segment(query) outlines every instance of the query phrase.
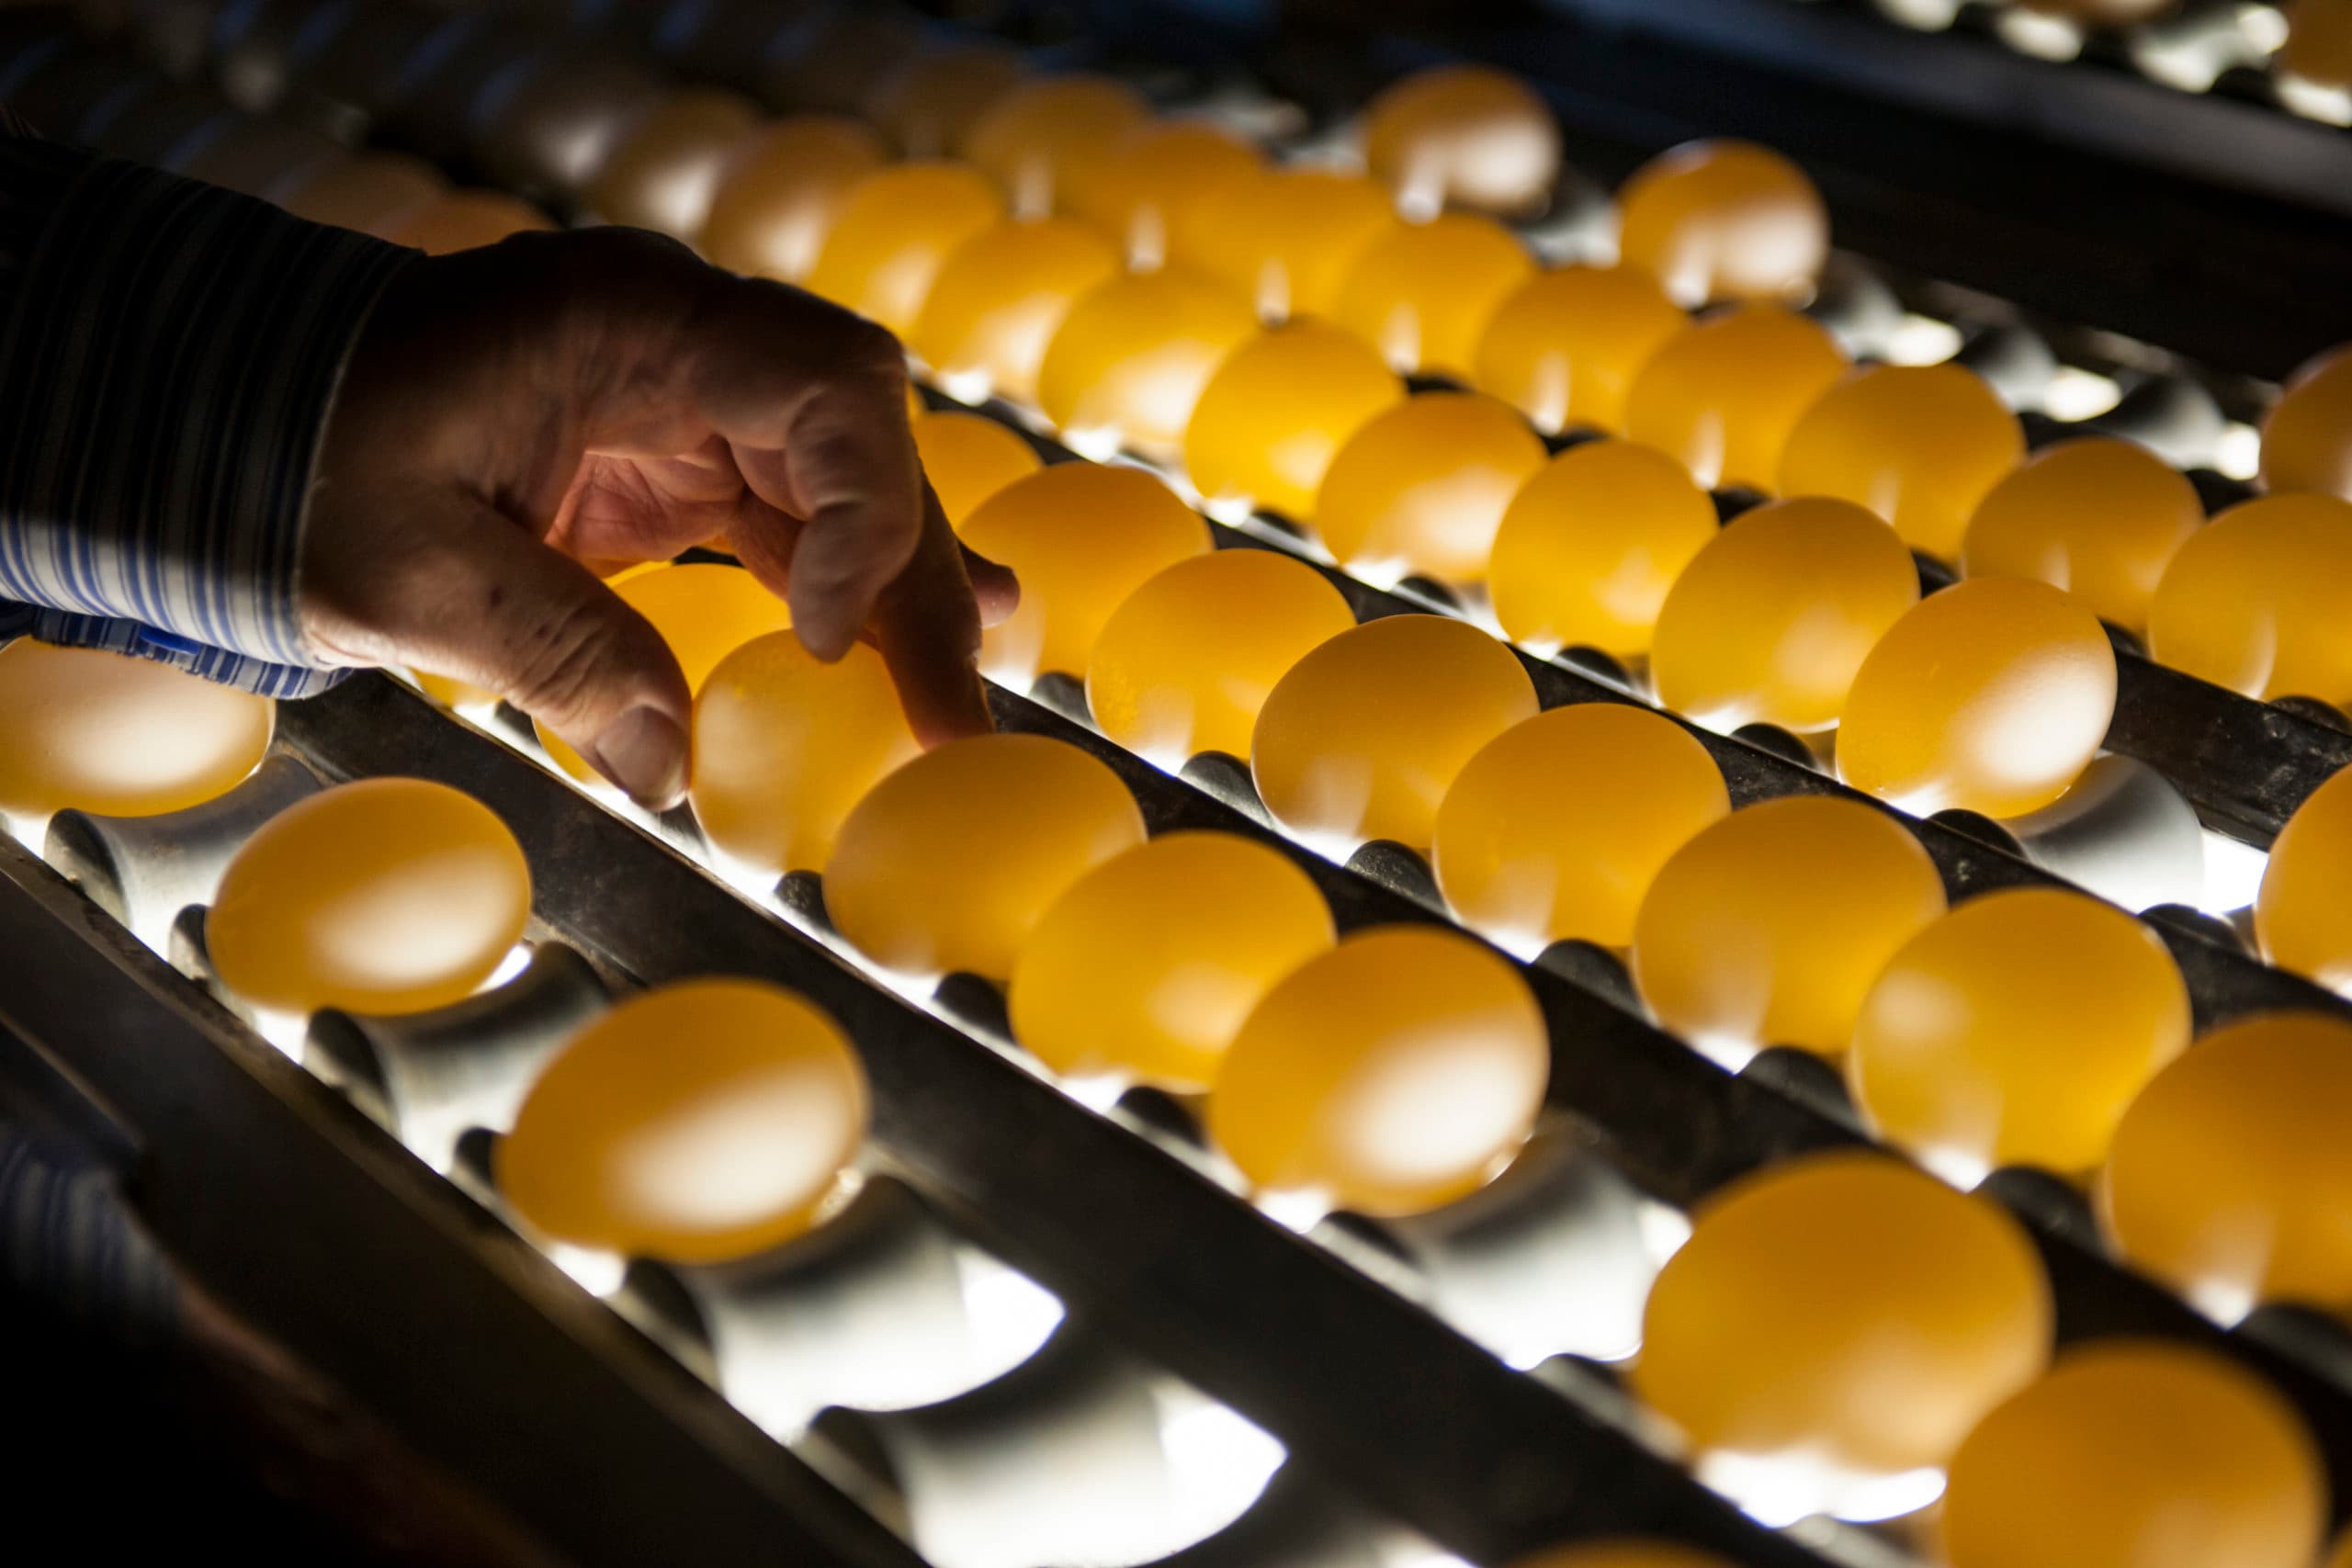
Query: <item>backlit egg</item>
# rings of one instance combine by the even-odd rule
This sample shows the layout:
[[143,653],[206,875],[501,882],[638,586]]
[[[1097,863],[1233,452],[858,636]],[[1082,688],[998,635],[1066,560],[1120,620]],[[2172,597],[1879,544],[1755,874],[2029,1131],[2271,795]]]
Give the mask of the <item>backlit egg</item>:
[[440,197],[449,188],[447,180],[428,163],[405,153],[368,152],[321,165],[281,197],[280,204],[295,217],[385,237],[407,214]]
[[1510,216],[1528,216],[1544,209],[1561,173],[1561,135],[1549,107],[1524,82],[1506,72],[1475,64],[1428,67],[1383,88],[1365,107],[1364,158],[1374,175],[1391,188],[1401,209],[1423,220],[1451,204]]
[[1909,546],[1942,559],[1957,558],[1969,521],[1987,493],[2024,458],[2024,436],[2016,417],[1981,377],[1959,365],[1869,366],[1828,390],[1803,414],[1788,437],[1780,462],[1777,489],[1783,495],[1825,495],[1851,501],[1887,519]]
[[2302,695],[2342,705],[2352,702],[2352,621],[2343,612],[2352,594],[2352,502],[2312,492],[2262,497],[2225,510],[2181,546],[2159,583],[2149,615],[2149,648],[2156,660],[2250,697]]
[[496,243],[516,233],[552,230],[555,226],[537,208],[499,192],[462,188],[434,198],[386,221],[385,238],[393,243],[424,250],[429,254],[439,255]]
[[738,146],[717,184],[700,241],[702,251],[715,265],[746,275],[796,282],[807,276],[852,191],[888,161],[886,146],[869,128],[847,118],[810,115],[787,117],[772,123]]
[[2188,479],[2144,446],[2107,436],[2063,441],[2037,454],[1997,483],[1977,506],[1964,536],[1959,561],[1967,576],[2030,577],[2072,592],[2103,619],[2143,635],[2154,596],[2166,565],[2205,520],[2202,503]]
[[1691,323],[1650,276],[1634,268],[1575,265],[1542,272],[1500,300],[1478,340],[1472,368],[1476,386],[1517,406],[1540,430],[1550,435],[1578,426],[1613,433],[1622,430],[1628,391],[1636,375],[1667,342]]
[[1654,275],[1675,299],[1688,307],[1719,299],[1804,301],[1828,257],[1829,219],[1818,189],[1795,164],[1770,149],[1735,140],[1712,140],[1685,143],[1655,158],[1629,177],[1619,193],[1621,261]]
[[[2352,500],[2352,347],[2339,347],[2312,360],[2296,373],[2262,426],[2261,471],[2265,486],[2274,493],[2311,491]],[[2345,7],[2347,68],[2352,70],[2352,6]]]
[[884,167],[853,186],[835,215],[804,282],[811,291],[872,318],[899,334],[911,328],[949,256],[964,243],[1002,220],[1003,200],[986,176],[960,164],[913,163]]
[[1213,515],[1264,509],[1295,519],[1311,517],[1317,490],[1340,447],[1376,415],[1404,400],[1405,388],[1371,347],[1355,334],[1319,321],[1302,320],[1262,333],[1232,351],[1210,378],[1194,407],[1184,434],[1183,454],[1189,478]]
[[1007,426],[979,414],[951,412],[916,413],[911,423],[919,459],[951,525],[959,530],[973,510],[1013,480],[1037,471],[1044,464],[1035,448]]
[[1535,274],[1535,264],[1517,237],[1491,218],[1456,212],[1389,231],[1357,256],[1343,278],[1329,310],[1332,320],[1376,346],[1391,365],[1401,372],[1442,373],[1465,378],[1471,375],[1481,333],[1503,300]]
[[1349,571],[1382,586],[1415,573],[1463,584],[1485,581],[1498,528],[1515,494],[1546,464],[1544,446],[1511,407],[1482,393],[1438,393],[1416,395],[1375,416],[1358,429],[1332,459],[1317,495],[1313,525],[1327,548]]
[[1253,175],[1263,166],[1260,152],[1239,138],[1209,124],[1181,121],[1145,121],[1127,130],[1113,144],[1108,156],[1080,165],[1069,190],[1069,207],[1120,243],[1128,266],[1148,272],[1167,263],[1176,232],[1194,204],[1221,185]]
[[738,94],[706,88],[683,89],[647,110],[628,128],[590,184],[586,195],[586,207],[609,222],[648,228],[690,243],[701,235],[718,181],[732,153],[756,130],[762,118],[756,106]]
[[1030,222],[1005,222],[975,236],[952,253],[908,334],[908,344],[927,362],[940,387],[966,401],[978,401],[993,393],[1024,403],[1036,400],[1038,369],[1049,342],[1078,298],[1120,273],[1118,255],[1112,243],[1090,224],[1070,219],[1046,219]]
[[922,159],[945,157],[960,146],[978,118],[1023,80],[1023,69],[1019,55],[1008,47],[984,39],[944,45],[914,54],[878,79],[865,96],[860,114],[888,136],[904,157]]
[[1787,441],[1804,412],[1846,373],[1847,358],[1825,328],[1781,307],[1754,303],[1712,316],[1668,338],[1635,375],[1626,396],[1623,434],[1679,458],[1702,486],[1739,485],[1770,491],[1775,485]]
[[274,728],[274,703],[151,660],[94,649],[54,646],[22,637],[0,646],[0,812],[37,821],[58,810],[75,809],[112,816],[142,817],[183,809],[223,795],[255,769],[267,750]]
[[961,142],[961,155],[1001,184],[1016,214],[1040,217],[1066,202],[1069,191],[1087,164],[1102,157],[1123,134],[1149,118],[1149,106],[1133,87],[1105,75],[1076,73],[1027,80],[997,96],[971,123]]
[[2297,807],[2273,843],[2254,909],[2256,931],[2265,958],[2341,993],[2352,994],[2352,899],[2345,896],[2352,885],[2352,769],[2335,773]]
[[1124,447],[1161,458],[1176,457],[1197,403],[1212,376],[1229,353],[1256,335],[1259,324],[1243,301],[1187,270],[1169,268],[1151,274],[1116,277],[1100,285],[1075,301],[1049,343],[1038,371],[1038,404],[1073,447],[1098,460]]
[[1326,169],[1300,168],[1264,171],[1215,184],[1178,218],[1174,258],[1224,286],[1272,323],[1300,314],[1328,315],[1348,272],[1373,243],[1399,226],[1386,190],[1363,176]]

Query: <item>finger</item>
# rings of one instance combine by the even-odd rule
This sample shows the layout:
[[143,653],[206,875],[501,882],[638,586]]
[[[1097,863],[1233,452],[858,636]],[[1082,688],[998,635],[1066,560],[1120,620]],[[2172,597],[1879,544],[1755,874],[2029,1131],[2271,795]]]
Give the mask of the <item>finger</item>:
[[910,562],[880,597],[874,621],[874,638],[898,689],[904,712],[918,741],[926,746],[988,732],[994,728],[977,667],[981,623],[965,571],[963,555],[933,493],[923,486],[924,527]]
[[965,575],[975,596],[979,622],[984,627],[995,626],[1009,618],[1019,606],[1020,584],[1012,570],[979,555],[959,542]]

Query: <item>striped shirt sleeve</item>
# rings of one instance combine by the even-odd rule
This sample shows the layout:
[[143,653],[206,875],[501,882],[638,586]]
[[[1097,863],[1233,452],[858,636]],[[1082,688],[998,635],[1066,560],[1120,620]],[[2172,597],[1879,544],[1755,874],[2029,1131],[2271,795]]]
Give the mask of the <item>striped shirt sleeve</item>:
[[335,672],[318,668],[300,626],[297,598],[301,533],[318,446],[345,357],[384,283],[415,254],[361,235],[300,221],[261,201],[157,171],[22,136],[0,135],[0,639],[22,634],[150,658],[269,695],[303,696],[332,683]]

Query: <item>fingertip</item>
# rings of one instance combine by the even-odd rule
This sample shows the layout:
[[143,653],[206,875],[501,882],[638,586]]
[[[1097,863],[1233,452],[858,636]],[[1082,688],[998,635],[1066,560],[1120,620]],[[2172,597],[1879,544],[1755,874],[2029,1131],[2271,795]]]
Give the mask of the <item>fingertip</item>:
[[996,728],[985,684],[975,667],[967,665],[959,681],[942,682],[941,689],[923,703],[907,702],[909,719],[918,743],[928,750],[948,742],[992,733]]

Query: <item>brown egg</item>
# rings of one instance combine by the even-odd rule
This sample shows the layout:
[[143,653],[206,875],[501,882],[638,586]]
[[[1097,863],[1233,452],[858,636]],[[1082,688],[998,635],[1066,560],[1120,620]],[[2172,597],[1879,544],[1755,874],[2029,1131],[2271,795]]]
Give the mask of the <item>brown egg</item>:
[[754,132],[762,118],[757,107],[738,94],[713,89],[687,89],[649,108],[628,126],[586,190],[586,206],[609,222],[650,229],[690,243],[702,234],[718,182],[734,152]]
[[539,209],[502,193],[475,189],[460,189],[433,199],[388,222],[387,239],[437,255],[492,244],[518,232],[552,230],[555,226]]

